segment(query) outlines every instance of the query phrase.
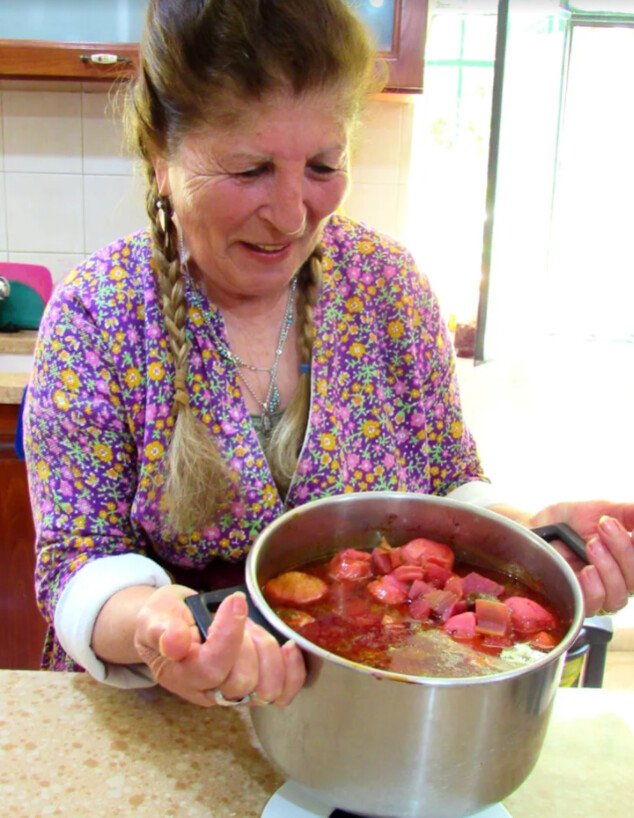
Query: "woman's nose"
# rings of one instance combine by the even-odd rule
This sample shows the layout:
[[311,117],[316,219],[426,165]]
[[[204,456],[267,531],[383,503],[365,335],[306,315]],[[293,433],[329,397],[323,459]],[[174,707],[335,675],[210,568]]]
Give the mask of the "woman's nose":
[[301,235],[305,229],[307,212],[302,179],[289,178],[280,175],[275,179],[266,202],[260,209],[260,215],[272,225],[276,231],[286,236]]

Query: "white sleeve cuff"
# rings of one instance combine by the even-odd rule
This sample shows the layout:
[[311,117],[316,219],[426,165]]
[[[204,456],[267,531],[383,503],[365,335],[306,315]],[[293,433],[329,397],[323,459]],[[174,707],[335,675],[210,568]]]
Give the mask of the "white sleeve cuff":
[[144,556],[132,553],[105,557],[89,562],[73,575],[60,596],[55,610],[54,626],[57,637],[63,649],[95,679],[117,687],[128,688],[153,686],[155,682],[150,670],[145,664],[123,665],[104,663],[96,655],[91,647],[92,635],[96,619],[106,601],[117,592],[130,586],[145,585],[159,587],[170,584],[170,577],[157,563]]
[[472,504],[477,506],[486,508],[495,505],[503,505],[507,504],[505,500],[501,499],[497,491],[493,488],[491,484],[483,481],[470,481],[449,492],[446,496],[451,499]]

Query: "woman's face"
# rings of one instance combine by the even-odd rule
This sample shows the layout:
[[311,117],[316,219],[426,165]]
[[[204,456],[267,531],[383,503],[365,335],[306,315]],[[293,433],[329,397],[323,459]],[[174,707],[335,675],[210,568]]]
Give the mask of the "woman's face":
[[252,104],[238,126],[229,130],[205,130],[186,136],[172,160],[155,163],[160,194],[169,194],[184,237],[192,271],[203,279],[208,296],[222,300],[279,293],[301,266],[318,242],[324,223],[342,202],[347,191],[349,176],[348,134],[330,94],[314,94],[298,98],[277,96],[274,100]]

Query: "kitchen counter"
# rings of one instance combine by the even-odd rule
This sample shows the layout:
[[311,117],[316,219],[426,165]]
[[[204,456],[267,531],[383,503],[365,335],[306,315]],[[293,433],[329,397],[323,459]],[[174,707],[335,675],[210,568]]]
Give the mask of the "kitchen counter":
[[[4,814],[19,818],[48,815],[152,817],[199,818],[257,818],[282,780],[259,752],[246,709],[199,709],[156,688],[137,691],[119,690],[95,683],[88,675],[0,670],[0,795]],[[514,818],[533,818],[540,815],[567,818],[596,814],[602,818],[624,818],[631,815],[634,786],[634,692],[587,689],[560,689],[543,751],[532,775],[504,804]]]
[[29,376],[29,372],[10,372],[0,371],[0,404],[20,404],[24,390],[28,382]]
[[37,331],[22,331],[14,333],[0,333],[0,404],[20,404],[24,390],[29,378],[37,336]]
[[0,333],[0,354],[16,354],[33,355],[37,338],[37,331],[25,330],[9,333]]

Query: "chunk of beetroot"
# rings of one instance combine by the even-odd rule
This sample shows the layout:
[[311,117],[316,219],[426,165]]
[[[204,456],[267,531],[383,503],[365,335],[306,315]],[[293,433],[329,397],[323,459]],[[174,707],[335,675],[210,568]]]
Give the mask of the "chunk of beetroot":
[[372,569],[371,565],[372,557],[370,553],[350,548],[342,551],[335,555],[330,561],[328,570],[330,577],[337,580],[360,581],[372,578]]
[[443,589],[450,591],[460,598],[463,598],[464,594],[461,578],[457,575],[452,575],[446,582]]
[[444,624],[443,628],[448,634],[457,639],[462,639],[469,640],[475,638],[477,634],[476,627],[476,617],[474,611],[468,611],[451,616]]
[[408,583],[417,580],[422,580],[423,574],[423,568],[419,566],[407,564],[403,564],[394,569],[391,574],[401,581]]
[[389,552],[392,568],[395,568],[404,563],[404,561],[401,547],[396,547],[398,548],[394,548]]
[[407,601],[408,586],[399,580],[391,574],[387,574],[379,578],[368,583],[366,587],[368,592],[378,601],[388,605],[398,605]]
[[371,563],[373,571],[375,575],[383,575],[391,572],[393,566],[390,557],[390,552],[381,548],[377,547],[373,549],[371,556]]
[[416,538],[401,547],[403,560],[409,564],[422,565],[426,563],[432,562],[450,570],[453,568],[455,557],[452,549],[446,545],[427,538]]
[[288,571],[264,583],[263,592],[271,605],[298,606],[307,605],[322,600],[328,595],[329,589],[328,585],[319,578],[300,571]]
[[467,596],[472,593],[479,594],[485,594],[491,596],[500,597],[504,591],[504,587],[490,579],[481,575],[476,572],[471,572],[462,578],[462,584],[464,595]]
[[455,605],[461,601],[452,592],[440,589],[436,589],[422,597],[428,602],[433,613],[442,621],[447,621],[455,612]]
[[542,631],[552,630],[558,627],[558,621],[553,614],[537,602],[526,597],[511,597],[504,602],[511,612],[511,619],[513,628],[518,635],[522,636]]
[[430,562],[425,565],[423,579],[430,584],[437,588],[442,589],[448,581],[453,575],[452,571],[439,565]]
[[508,636],[511,631],[511,613],[509,608],[502,602],[496,600],[482,599],[477,599],[475,603],[476,627],[478,633],[502,637]]
[[462,599],[458,599],[454,605],[451,612],[451,615],[457,615],[466,611],[470,608],[466,600]]
[[409,612],[412,619],[419,621],[424,621],[430,618],[431,610],[429,603],[421,597],[412,600],[409,605]]
[[421,580],[414,580],[410,586],[408,595],[411,600],[414,600],[430,592],[434,589],[432,585]]

